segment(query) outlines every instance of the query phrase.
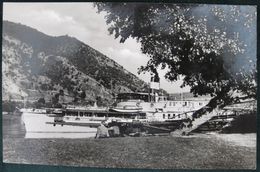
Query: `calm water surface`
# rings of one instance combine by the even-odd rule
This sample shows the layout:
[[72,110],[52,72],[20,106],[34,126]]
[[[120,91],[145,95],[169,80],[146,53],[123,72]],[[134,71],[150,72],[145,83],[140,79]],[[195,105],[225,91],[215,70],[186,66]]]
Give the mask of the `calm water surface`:
[[[25,128],[24,124],[22,120],[22,116],[21,115],[13,114],[3,114],[3,126],[2,124],[3,130],[3,138],[25,138],[26,131]],[[59,133],[30,133],[30,137],[28,138],[92,138],[95,136],[96,132],[91,131],[88,133],[87,131],[82,137],[82,133],[70,133],[66,132],[62,133],[58,132]]]
[[21,115],[8,114],[4,114],[3,116],[2,114],[2,124],[3,138],[24,138],[25,136],[25,128],[23,123],[21,119]]

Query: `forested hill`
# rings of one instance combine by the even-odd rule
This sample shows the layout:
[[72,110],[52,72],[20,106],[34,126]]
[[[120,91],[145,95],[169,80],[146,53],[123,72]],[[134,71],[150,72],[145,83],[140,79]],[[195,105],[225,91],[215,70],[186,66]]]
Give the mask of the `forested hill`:
[[101,53],[75,38],[68,36],[61,36],[55,37],[49,36],[25,25],[4,21],[3,24],[3,55],[2,59],[3,67],[2,71],[3,77],[3,100],[20,100],[25,99],[33,101],[42,97],[47,101],[51,101],[54,95],[58,93],[62,90],[63,101],[67,102],[71,101],[78,102],[92,102],[98,99],[102,102],[106,103],[111,101],[114,93],[126,92],[147,91],[147,84],[136,76],[126,70],[114,61]]

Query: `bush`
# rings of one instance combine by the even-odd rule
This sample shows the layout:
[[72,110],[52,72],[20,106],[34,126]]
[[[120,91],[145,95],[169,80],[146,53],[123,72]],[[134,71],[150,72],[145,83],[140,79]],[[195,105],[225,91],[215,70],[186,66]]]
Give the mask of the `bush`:
[[23,107],[23,103],[19,102],[9,101],[6,101],[2,102],[2,111],[7,112],[13,112],[17,109],[15,108],[22,108]]
[[256,114],[258,113],[254,112],[249,113],[243,114],[234,119],[231,123],[231,125],[225,128],[220,132],[224,133],[256,133],[257,129],[256,125],[257,123]]

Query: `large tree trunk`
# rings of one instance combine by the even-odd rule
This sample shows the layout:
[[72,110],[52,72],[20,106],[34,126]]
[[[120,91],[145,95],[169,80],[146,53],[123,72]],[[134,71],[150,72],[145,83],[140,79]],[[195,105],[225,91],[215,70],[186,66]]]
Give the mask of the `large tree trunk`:
[[220,96],[215,96],[217,97],[212,98],[207,105],[203,107],[194,113],[192,115],[191,119],[185,121],[180,125],[178,129],[172,132],[171,131],[171,135],[176,136],[183,135],[187,135],[191,132],[196,129],[203,124],[209,120],[214,116],[218,115],[221,111],[222,107],[226,104],[224,100],[223,102],[223,98],[220,98]]

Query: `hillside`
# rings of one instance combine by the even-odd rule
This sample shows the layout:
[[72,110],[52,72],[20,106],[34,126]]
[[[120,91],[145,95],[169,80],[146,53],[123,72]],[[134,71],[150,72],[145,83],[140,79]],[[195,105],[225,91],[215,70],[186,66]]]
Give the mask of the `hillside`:
[[75,38],[67,36],[52,37],[24,25],[7,21],[3,21],[3,26],[2,63],[3,85],[2,89],[3,95],[3,100],[14,100],[21,101],[25,99],[32,102],[36,101],[40,98],[44,98],[48,102],[52,101],[55,94],[59,94],[59,101],[66,102],[75,102],[84,103],[93,102],[97,100],[107,105],[112,100],[114,93],[141,91],[147,90],[147,84],[136,76],[126,70],[114,61],[106,56]]

